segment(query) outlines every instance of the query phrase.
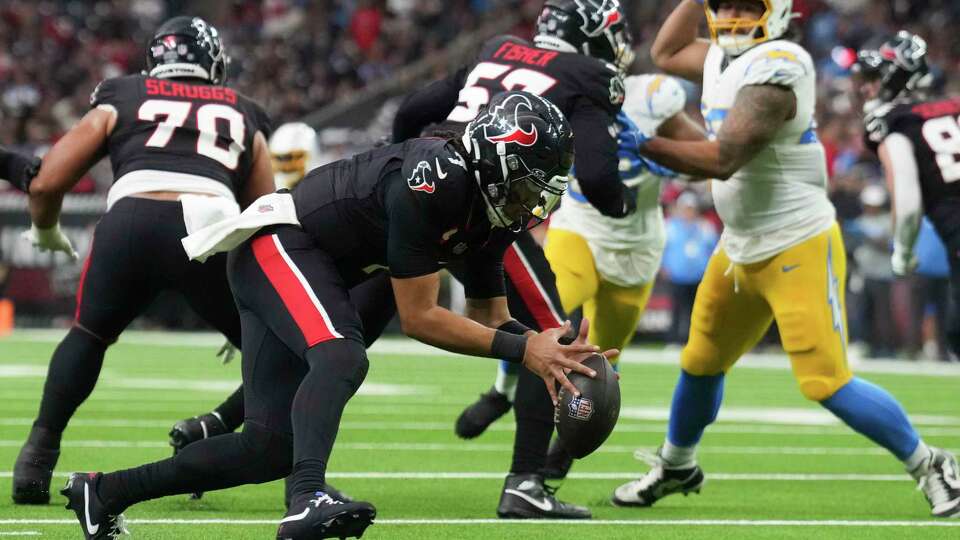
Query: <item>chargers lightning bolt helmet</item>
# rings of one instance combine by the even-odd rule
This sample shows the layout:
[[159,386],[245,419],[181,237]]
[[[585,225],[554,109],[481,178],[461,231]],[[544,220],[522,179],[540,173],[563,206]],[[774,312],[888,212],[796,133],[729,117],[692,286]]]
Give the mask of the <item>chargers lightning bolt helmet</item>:
[[537,21],[537,33],[533,41],[538,47],[584,54],[615,65],[622,71],[626,70],[633,61],[632,41],[619,0],[546,0]]
[[789,29],[790,23],[794,16],[793,7],[793,0],[755,0],[758,4],[762,4],[764,10],[759,19],[739,18],[720,18],[718,14],[722,0],[709,0],[704,3],[706,17],[712,40],[729,56],[735,57],[740,55],[755,46],[768,41],[779,39],[785,35]]
[[852,67],[853,73],[864,81],[880,81],[879,91],[875,98],[864,105],[867,112],[880,104],[889,103],[914,91],[930,87],[933,78],[926,61],[927,43],[922,38],[907,31],[900,31],[895,37],[885,42],[876,50],[860,50],[856,63]]
[[155,33],[148,46],[146,62],[148,75],[160,78],[200,78],[214,84],[224,84],[226,77],[227,56],[224,52],[218,31],[203,19],[198,17],[178,16],[165,21]]
[[569,180],[569,172],[573,162],[573,132],[567,120],[557,107],[542,97],[524,91],[512,91],[496,95],[482,112],[466,126],[462,141],[472,164],[476,180],[485,204],[488,218],[493,226],[519,231],[543,221],[557,207]]

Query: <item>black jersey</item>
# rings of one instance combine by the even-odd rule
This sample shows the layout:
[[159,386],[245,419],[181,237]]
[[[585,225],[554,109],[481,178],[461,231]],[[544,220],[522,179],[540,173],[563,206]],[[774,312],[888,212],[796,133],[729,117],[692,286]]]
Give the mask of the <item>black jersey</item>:
[[949,243],[960,240],[960,156],[960,97],[942,100],[918,102],[899,102],[888,105],[873,114],[867,124],[867,143],[874,151],[890,133],[901,133],[911,141],[918,170],[924,211],[931,221],[944,241]]
[[299,220],[316,245],[333,258],[348,287],[360,282],[377,270],[387,268],[394,278],[409,278],[430,274],[451,263],[463,263],[466,272],[465,287],[470,298],[486,298],[504,295],[502,252],[517,238],[515,233],[491,226],[473,174],[463,157],[445,139],[413,139],[403,143],[382,147],[314,169],[298,185],[293,194]]
[[108,149],[115,180],[133,171],[148,170],[187,174],[209,178],[226,185],[237,195],[251,170],[253,141],[258,130],[268,137],[271,131],[270,121],[261,107],[251,100],[230,88],[193,81],[161,79],[140,75],[132,75],[105,80],[98,85],[91,96],[91,107],[109,106],[117,111],[116,124],[108,139]]
[[575,137],[575,164],[579,184],[588,200],[604,214],[618,217],[624,214],[624,203],[629,197],[619,178],[617,148],[613,126],[624,99],[623,80],[615,66],[585,55],[537,48],[528,41],[512,36],[496,36],[484,43],[476,59],[447,78],[436,82],[409,96],[401,106],[394,121],[393,135],[395,143],[419,136],[426,126],[434,124],[457,131],[472,120],[494,95],[511,90],[522,90],[543,96],[556,105],[571,123]]

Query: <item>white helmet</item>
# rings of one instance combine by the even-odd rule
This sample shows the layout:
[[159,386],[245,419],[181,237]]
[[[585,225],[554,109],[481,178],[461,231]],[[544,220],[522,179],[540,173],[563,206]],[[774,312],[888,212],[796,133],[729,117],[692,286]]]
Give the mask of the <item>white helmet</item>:
[[721,0],[708,0],[704,4],[708,26],[710,30],[712,40],[723,49],[728,56],[738,56],[755,46],[765,42],[781,38],[788,30],[790,22],[794,16],[793,11],[793,0],[756,0],[764,4],[765,10],[759,19],[732,18],[724,19],[719,18],[717,14]]
[[300,122],[282,124],[272,135],[269,142],[269,146],[274,173],[275,182],[278,188],[292,189],[310,170],[319,165],[320,150],[316,131],[307,124]]

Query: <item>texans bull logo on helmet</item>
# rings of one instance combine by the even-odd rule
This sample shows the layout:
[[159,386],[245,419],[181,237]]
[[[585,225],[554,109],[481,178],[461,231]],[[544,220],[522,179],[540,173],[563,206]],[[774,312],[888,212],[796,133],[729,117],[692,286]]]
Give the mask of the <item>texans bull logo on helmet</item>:
[[587,36],[594,36],[598,35],[611,26],[622,20],[622,15],[619,8],[620,4],[619,0],[574,0],[578,11],[584,23],[581,29]]
[[530,126],[529,132],[519,125],[519,109],[523,107],[531,111],[535,110],[533,105],[525,95],[515,94],[506,98],[502,103],[495,106],[490,112],[491,123],[495,122],[506,123],[500,126],[503,134],[491,137],[487,133],[487,128],[490,124],[484,127],[484,135],[487,140],[494,143],[515,143],[526,147],[533,146],[538,141],[538,134],[536,126]]
[[423,192],[430,194],[435,193],[435,185],[432,180],[428,179],[425,174],[429,171],[432,171],[432,167],[428,161],[420,161],[407,181],[408,186],[411,190]]

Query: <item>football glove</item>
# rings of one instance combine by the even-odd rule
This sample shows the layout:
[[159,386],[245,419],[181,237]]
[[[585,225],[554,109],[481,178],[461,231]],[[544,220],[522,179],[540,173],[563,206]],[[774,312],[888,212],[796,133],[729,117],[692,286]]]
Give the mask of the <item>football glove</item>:
[[226,341],[216,354],[217,358],[221,358],[221,363],[225,365],[231,362],[235,356],[238,350],[230,341]]
[[643,172],[648,171],[652,174],[663,177],[676,177],[677,173],[639,154],[639,150],[650,138],[643,133],[639,128],[622,110],[617,117],[617,124],[621,128],[618,137],[618,155],[620,162],[620,176],[622,180],[627,181],[633,180]]
[[918,265],[918,261],[912,250],[907,250],[895,244],[891,259],[892,269],[893,273],[898,276],[904,276],[908,275],[914,271]]
[[35,225],[31,225],[31,229],[22,234],[22,238],[28,241],[37,249],[41,251],[62,252],[68,255],[71,259],[75,261],[79,258],[70,241],[63,233],[58,223],[52,227],[44,229],[39,228]]

